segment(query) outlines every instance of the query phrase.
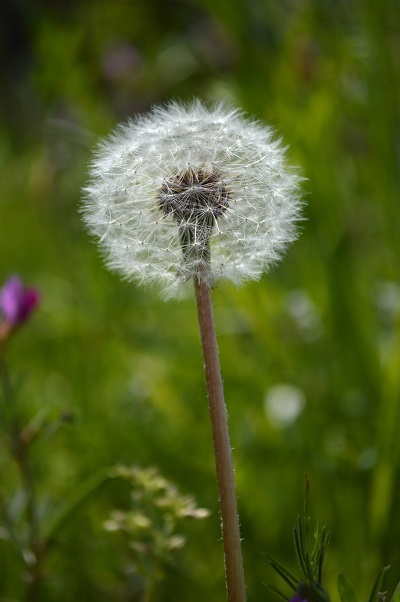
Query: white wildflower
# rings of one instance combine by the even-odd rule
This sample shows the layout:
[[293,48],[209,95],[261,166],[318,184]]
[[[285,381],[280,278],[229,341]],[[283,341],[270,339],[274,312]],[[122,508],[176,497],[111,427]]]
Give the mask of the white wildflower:
[[158,283],[166,297],[178,294],[184,282],[193,277],[199,277],[199,264],[206,266],[202,273],[210,284],[222,278],[238,283],[259,277],[274,262],[279,259],[287,244],[296,237],[295,223],[299,216],[298,176],[285,167],[285,151],[269,127],[244,117],[240,110],[221,104],[208,107],[197,100],[187,106],[173,102],[165,107],[155,107],[149,115],[143,116],[118,127],[108,140],[102,142],[90,167],[90,181],[85,190],[84,216],[91,231],[98,236],[108,265],[130,279],[149,284]]
[[303,391],[297,387],[286,383],[281,383],[270,388],[267,392],[264,399],[264,406],[265,414],[272,424],[279,427],[287,427],[294,423],[303,411],[305,404],[305,396]]

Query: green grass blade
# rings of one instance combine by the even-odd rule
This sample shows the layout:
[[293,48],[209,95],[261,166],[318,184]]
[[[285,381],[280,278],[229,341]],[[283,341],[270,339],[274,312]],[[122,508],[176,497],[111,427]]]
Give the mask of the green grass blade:
[[382,568],[378,575],[376,579],[370,595],[369,600],[368,602],[377,602],[375,601],[379,599],[379,594],[381,590],[385,574],[387,573],[391,566],[387,566]]
[[268,555],[266,555],[267,560],[270,565],[291,588],[296,591],[298,583],[298,579],[297,579],[286,569],[278,562]]
[[288,599],[287,596],[283,594],[280,590],[271,584],[267,584],[267,587],[274,593],[279,597],[287,602]]
[[338,578],[338,582],[337,586],[341,602],[357,602],[357,600],[352,587],[350,583],[344,575],[340,574]]
[[293,531],[295,543],[295,547],[299,563],[303,573],[308,580],[312,581],[313,579],[312,570],[308,553],[308,541],[304,537],[304,533],[302,521],[301,517],[299,516],[295,527]]
[[400,602],[400,582],[399,582],[392,597],[391,602]]

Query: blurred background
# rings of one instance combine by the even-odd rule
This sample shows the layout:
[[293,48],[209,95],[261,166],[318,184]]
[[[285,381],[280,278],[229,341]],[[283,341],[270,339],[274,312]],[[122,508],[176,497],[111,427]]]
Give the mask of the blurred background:
[[[304,174],[305,219],[301,236],[281,263],[259,281],[237,290],[226,284],[212,292],[236,470],[249,602],[274,599],[264,584],[278,582],[263,554],[269,553],[297,574],[291,529],[304,503],[304,474],[309,475],[311,521],[329,525],[332,532],[324,582],[334,600],[337,574],[344,571],[362,600],[366,598],[379,568],[392,564],[386,583],[390,591],[400,577],[400,233],[400,11],[396,0],[98,0],[3,0],[0,21],[0,211],[0,281],[15,273],[41,290],[41,308],[7,348],[7,367],[18,383],[18,411],[26,422],[42,412],[50,423],[68,415],[68,424],[51,436],[38,438],[31,446],[30,459],[42,529],[53,509],[101,470],[116,464],[154,466],[184,494],[193,494],[199,507],[209,509],[210,517],[179,525],[187,544],[168,558],[152,602],[224,600],[224,580],[213,454],[194,301],[166,302],[105,270],[96,246],[85,231],[78,212],[91,149],[116,124],[170,98],[226,99],[274,127],[289,146],[288,157]],[[111,482],[93,492],[69,518],[44,562],[45,578],[35,600],[137,600],[128,539],[103,527],[113,509],[129,509],[129,487]],[[25,600],[24,572],[30,558],[1,530],[0,601]],[[18,512],[20,477],[5,444],[0,451],[2,513]]]

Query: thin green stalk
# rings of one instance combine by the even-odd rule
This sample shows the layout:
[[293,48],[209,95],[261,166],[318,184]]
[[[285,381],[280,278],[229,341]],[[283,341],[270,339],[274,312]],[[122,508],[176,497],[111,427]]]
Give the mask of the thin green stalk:
[[28,580],[28,584],[25,597],[26,602],[36,602],[39,598],[39,592],[41,583],[43,579],[42,564],[44,548],[40,539],[36,513],[37,502],[36,501],[34,483],[30,462],[29,450],[27,442],[22,439],[20,430],[15,423],[14,446],[13,453],[19,468],[23,490],[26,498],[26,517],[28,528],[28,542],[30,550],[33,556],[33,562],[27,566]]
[[152,598],[153,598],[153,594],[155,590],[156,580],[152,575],[148,580],[147,586],[144,593],[142,598],[142,602],[151,602]]
[[227,415],[224,397],[216,337],[211,299],[209,287],[201,275],[194,279],[194,284],[205,371],[210,414],[212,429],[222,526],[227,593],[229,602],[245,602],[246,596],[238,512],[234,478],[232,455],[228,429]]

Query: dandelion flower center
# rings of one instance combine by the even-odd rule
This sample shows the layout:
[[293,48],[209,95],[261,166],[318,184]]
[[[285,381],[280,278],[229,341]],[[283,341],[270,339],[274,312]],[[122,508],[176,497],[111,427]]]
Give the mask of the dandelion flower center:
[[229,195],[221,176],[215,171],[207,170],[203,168],[195,169],[190,167],[175,176],[165,179],[159,192],[159,207],[166,216],[171,215],[178,224],[185,222],[198,225],[209,222],[223,215],[229,205]]
[[188,278],[196,272],[200,264],[210,267],[210,239],[216,219],[224,214],[229,204],[229,194],[221,177],[217,172],[201,168],[196,169],[189,167],[173,177],[165,178],[159,192],[158,199],[160,209],[166,217],[171,216],[179,226],[179,236],[182,253],[182,265],[178,271],[184,278]]

